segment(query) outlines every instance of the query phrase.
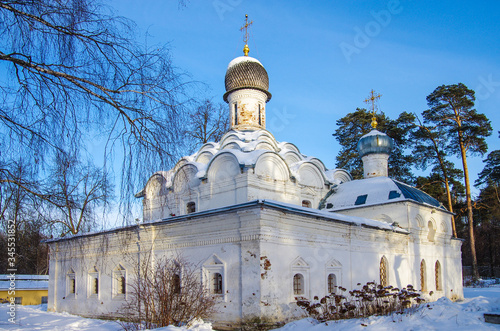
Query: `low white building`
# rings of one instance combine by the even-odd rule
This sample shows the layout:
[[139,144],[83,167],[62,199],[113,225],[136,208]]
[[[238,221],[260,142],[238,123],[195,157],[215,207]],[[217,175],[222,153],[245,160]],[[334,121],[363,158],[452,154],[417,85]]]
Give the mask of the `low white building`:
[[353,290],[357,283],[374,282],[401,287],[411,284],[425,293],[434,292],[433,298],[444,296],[454,299],[462,298],[461,240],[452,238],[451,214],[436,200],[421,191],[387,177],[387,161],[392,145],[392,139],[375,129],[361,139],[358,148],[364,164],[365,179],[353,180],[347,171],[337,169],[329,170],[319,159],[303,155],[294,144],[277,142],[271,133],[265,130],[265,107],[271,97],[267,72],[259,61],[249,56],[242,56],[231,61],[226,72],[224,100],[228,103],[231,128],[220,141],[203,145],[197,153],[181,159],[173,169],[154,173],[137,197],[143,199],[143,223],[99,233],[50,240],[50,255],[49,309],[88,316],[113,315],[120,311],[128,294],[127,287],[142,253],[151,251],[155,257],[182,255],[186,260],[199,264],[200,278],[218,298],[218,314],[214,318],[220,326],[234,327],[258,319],[271,323],[290,319],[296,314],[295,297],[323,296],[335,290],[337,285]]

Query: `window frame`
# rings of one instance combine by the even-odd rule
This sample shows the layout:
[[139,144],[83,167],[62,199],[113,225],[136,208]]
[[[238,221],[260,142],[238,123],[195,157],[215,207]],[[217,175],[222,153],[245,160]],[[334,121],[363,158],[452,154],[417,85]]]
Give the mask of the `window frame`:
[[326,277],[324,279],[325,283],[324,285],[325,291],[325,295],[329,295],[328,289],[329,291],[328,276],[331,274],[335,275],[337,288],[341,286],[342,286],[342,265],[339,261],[334,258],[332,258],[327,262],[325,272]]
[[218,272],[215,272],[211,274],[211,285],[210,283],[211,289],[211,293],[217,295],[221,295],[224,293],[223,278],[222,274]]
[[[291,262],[291,272],[288,277],[291,286],[290,288],[291,302],[295,302],[295,297],[300,296],[306,298],[311,298],[310,291],[310,265],[300,256]],[[303,293],[299,295],[295,294],[293,286],[293,282],[295,274],[301,274],[303,277]]]
[[[227,285],[226,268],[226,263],[219,258],[216,254],[213,254],[203,263],[202,268],[202,281],[206,289],[214,296],[218,298],[218,300],[227,301],[227,295],[228,289]],[[213,273],[219,273],[222,277],[222,293],[218,294],[213,293]],[[180,274],[182,283],[182,273],[181,276]]]
[[182,288],[182,279],[180,274],[176,273],[175,273],[172,278],[172,290],[173,294],[181,294]]
[[293,275],[292,281],[293,287],[293,295],[296,296],[304,296],[305,294],[305,281],[304,276],[302,273],[298,272]]
[[66,293],[65,297],[68,299],[72,299],[76,298],[77,292],[77,285],[76,274],[73,269],[74,268],[70,268],[66,274]]
[[[327,293],[330,294],[332,293],[335,294],[337,293],[338,284],[337,283],[337,275],[334,273],[329,273],[327,277]],[[332,285],[330,281],[331,278],[334,279],[334,284]],[[334,277],[331,277],[332,276]]]
[[188,203],[187,201],[186,208],[186,214],[188,214],[195,213],[196,211],[196,203],[193,201],[189,201]]
[[382,256],[379,264],[380,285],[384,287],[389,286],[390,282],[389,281],[389,266],[387,258],[384,256]]
[[435,265],[435,283],[436,291],[443,291],[442,276],[442,267],[440,262],[438,261],[440,260],[436,260]]
[[88,283],[87,281],[88,288],[87,290],[89,299],[90,298],[99,298],[100,294],[100,274],[97,268],[93,267],[91,271],[88,272]]
[[427,281],[426,268],[426,264],[425,259],[422,259],[420,265],[420,282],[421,292],[427,292]]
[[434,223],[434,222],[431,221],[433,220],[429,220],[427,224],[427,229],[428,233],[427,238],[429,242],[433,242],[435,241],[436,233],[436,227]]
[[127,294],[127,272],[125,268],[120,264],[118,264],[116,268],[113,270],[112,277],[112,298],[120,300],[121,299],[125,299]]

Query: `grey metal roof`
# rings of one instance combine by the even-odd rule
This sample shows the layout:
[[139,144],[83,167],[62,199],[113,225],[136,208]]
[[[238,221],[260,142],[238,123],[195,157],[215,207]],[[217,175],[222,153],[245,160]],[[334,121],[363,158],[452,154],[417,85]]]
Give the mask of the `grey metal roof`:
[[437,200],[426,193],[418,189],[397,181],[393,181],[398,187],[402,193],[405,198],[413,200],[419,202],[427,204],[440,208],[444,209],[444,206]]

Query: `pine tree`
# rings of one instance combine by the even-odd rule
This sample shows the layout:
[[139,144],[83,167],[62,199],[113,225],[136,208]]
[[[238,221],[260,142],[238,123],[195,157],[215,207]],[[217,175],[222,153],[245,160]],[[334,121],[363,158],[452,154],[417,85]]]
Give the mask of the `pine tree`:
[[[417,182],[417,186],[426,192],[430,194],[448,206],[448,210],[453,213],[453,203],[450,185],[452,181],[456,184],[456,181],[463,178],[463,172],[455,168],[454,164],[447,160],[448,155],[446,151],[446,138],[442,131],[442,127],[436,125],[432,126],[425,125],[417,118],[418,122],[416,123],[417,129],[410,132],[411,141],[413,145],[412,151],[415,161],[415,165],[419,168],[424,170],[433,165],[432,173],[428,176],[431,181],[426,181],[424,186]],[[440,186],[444,185],[444,189],[445,199],[439,199],[439,195],[431,194],[433,190],[432,186]],[[452,216],[452,224],[453,236],[457,237],[455,221]],[[420,182],[424,181],[420,178]]]
[[[490,182],[496,183],[497,187],[500,183],[500,150],[495,150],[490,152],[487,157],[483,162],[486,164],[483,170],[479,173],[479,177],[475,185],[479,186],[484,184]],[[499,133],[499,139],[500,137],[500,130]]]
[[467,214],[473,273],[473,279],[479,278],[475,245],[472,202],[467,157],[468,154],[478,154],[483,155],[487,150],[487,146],[485,138],[490,135],[492,130],[490,122],[485,115],[477,112],[474,108],[475,91],[468,89],[463,83],[451,85],[443,85],[436,88],[427,98],[427,102],[430,109],[423,111],[424,123],[439,126],[443,135],[447,142],[446,149],[448,153],[456,155],[460,157],[462,161],[466,194]]

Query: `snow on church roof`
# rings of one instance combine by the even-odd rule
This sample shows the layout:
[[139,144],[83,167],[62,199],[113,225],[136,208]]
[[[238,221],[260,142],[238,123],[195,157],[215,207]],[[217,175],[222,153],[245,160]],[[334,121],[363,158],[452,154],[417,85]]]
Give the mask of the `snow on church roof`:
[[314,208],[303,207],[291,204],[280,202],[273,201],[269,200],[262,200],[262,203],[272,206],[276,206],[283,207],[290,211],[296,211],[298,212],[316,216],[360,226],[370,227],[397,232],[404,233],[408,233],[408,231],[383,221],[376,220],[355,216],[350,216],[330,211],[314,209]]
[[376,220],[355,216],[350,216],[329,211],[299,206],[291,204],[265,199],[263,200],[257,199],[248,202],[217,208],[201,211],[194,212],[189,214],[176,216],[162,219],[145,222],[139,224],[119,227],[107,230],[79,234],[63,237],[45,240],[44,242],[49,243],[59,242],[71,240],[76,238],[91,237],[107,233],[113,233],[135,229],[139,227],[144,227],[157,225],[161,224],[183,222],[187,219],[192,219],[203,218],[207,216],[239,210],[259,206],[260,208],[267,207],[298,214],[313,216],[317,219],[323,219],[328,221],[339,222],[352,225],[396,232],[404,234],[410,233],[406,230],[383,221]]
[[[225,171],[225,167],[214,166],[216,159],[225,155],[231,155],[240,167],[255,167],[258,163],[260,158],[269,153],[280,159],[283,163],[288,172],[287,176],[301,182],[300,172],[302,167],[308,166],[316,168],[321,173],[323,184],[339,184],[346,181],[351,180],[350,175],[345,171],[341,169],[327,170],[323,163],[319,159],[301,154],[298,148],[293,144],[286,142],[277,142],[273,135],[267,130],[230,130],[221,138],[220,142],[210,142],[205,144],[195,153],[189,156],[183,157],[174,168],[168,171],[161,171],[157,172],[151,177],[146,186],[155,178],[163,178],[161,184],[164,189],[172,189],[175,185],[177,172],[182,169],[192,167],[193,180],[205,180],[210,172]],[[138,197],[144,197],[146,191],[145,188],[135,196]]]
[[424,192],[413,187],[387,177],[377,177],[355,180],[338,185],[334,192],[326,201],[326,209],[331,210],[340,210],[350,208],[362,207],[390,202],[405,201],[410,200],[433,207],[445,209],[441,203]]

